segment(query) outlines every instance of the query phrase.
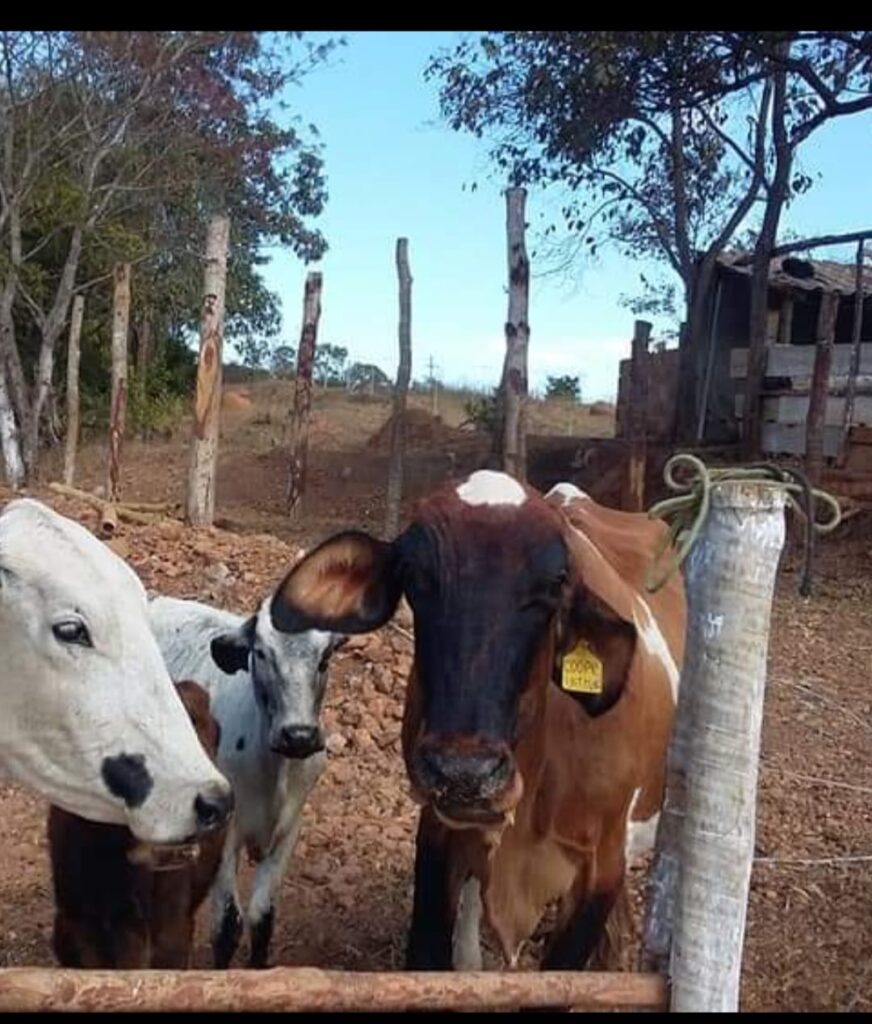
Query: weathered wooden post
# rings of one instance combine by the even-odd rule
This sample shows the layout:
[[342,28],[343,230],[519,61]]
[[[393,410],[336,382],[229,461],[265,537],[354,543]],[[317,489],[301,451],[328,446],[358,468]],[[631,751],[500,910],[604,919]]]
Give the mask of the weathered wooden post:
[[71,486],[74,482],[76,457],[79,431],[80,406],[79,391],[80,339],[84,305],[84,296],[77,293],[73,299],[67,357],[66,407],[67,417],[63,479],[66,485]]
[[822,292],[817,325],[817,333],[813,373],[810,391],[806,439],[806,471],[811,484],[819,484],[822,475],[824,455],[824,440],[835,327],[840,297],[838,292]]
[[686,647],[675,727],[669,750],[667,788],[649,886],[651,895],[645,929],[645,963],[668,973],[671,979],[671,1009],[676,1012],[735,1012],[738,1006],[740,968],[754,847],[757,779],[771,610],[778,562],[785,538],[785,492],[776,485],[753,480],[725,480],[712,486],[710,511],[685,565],[688,611]]
[[308,435],[311,407],[312,378],[318,325],[321,309],[322,274],[318,272],[309,272],[306,279],[304,294],[303,321],[299,346],[291,431],[291,454],[287,498],[288,515],[294,520],[301,515],[306,482]]
[[522,481],[526,479],[525,405],[528,389],[527,367],[529,336],[528,308],[529,304],[529,264],[525,244],[525,212],[526,190],[522,188],[511,188],[506,190],[508,270],[509,289],[508,314],[505,326],[506,349],[502,381],[502,459],[504,471]]
[[109,437],[109,452],[106,493],[108,501],[116,502],[120,495],[120,464],[126,417],[128,362],[128,334],[130,303],[130,263],[119,263],[113,267],[113,320],[111,350],[111,395]]
[[630,449],[623,507],[626,511],[640,511],[644,509],[647,453],[647,407],[649,364],[648,349],[652,325],[649,321],[637,320],[634,325],[629,380],[629,393],[627,413]]
[[214,518],[222,376],[225,293],[230,224],[228,216],[219,214],[211,218],[207,234],[204,279],[204,302],[201,318],[200,343],[195,406],[194,432],[186,498],[186,520],[192,526],[210,526]]
[[408,390],[411,373],[411,291],[412,281],[408,257],[408,239],[399,238],[396,247],[396,263],[399,282],[399,361],[396,384],[394,390],[391,429],[385,536],[389,539],[394,537],[398,530],[403,484],[403,468],[405,437],[405,418]]
[[856,255],[854,313],[852,327],[852,337],[850,358],[845,397],[845,402],[839,458],[839,464],[843,466],[847,459],[849,435],[853,419],[856,391],[857,378],[859,374],[861,358],[861,340],[864,300],[863,278],[864,262],[864,240],[858,242]]

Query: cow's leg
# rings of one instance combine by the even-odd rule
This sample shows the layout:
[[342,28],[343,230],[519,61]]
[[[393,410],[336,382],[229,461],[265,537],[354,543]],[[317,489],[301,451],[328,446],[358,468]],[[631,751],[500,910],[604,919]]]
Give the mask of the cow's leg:
[[456,901],[451,899],[451,858],[447,830],[433,818],[429,808],[424,808],[420,816],[416,844],[413,910],[406,957],[406,970],[450,970],[452,966],[452,946]]
[[481,897],[481,884],[478,878],[470,875],[463,884],[460,890],[452,941],[452,965],[455,970],[464,970],[481,971],[483,965],[481,947],[480,925],[483,908]]
[[311,790],[326,766],[326,758],[321,754],[309,758],[299,766],[300,770],[289,777],[288,796],[267,854],[257,866],[248,912],[251,938],[249,966],[253,968],[266,968],[275,920],[275,905],[288,862],[298,839],[302,823],[302,810]]
[[582,869],[574,886],[564,901],[562,910],[543,957],[541,966],[543,970],[578,970],[584,968],[603,936],[606,923],[624,885],[625,869],[622,833],[615,841],[601,843],[597,850],[592,872]]
[[226,969],[232,960],[242,935],[243,921],[237,887],[237,872],[238,852],[236,831],[231,823],[222,853],[222,858],[210,895],[211,909],[213,962],[216,969]]

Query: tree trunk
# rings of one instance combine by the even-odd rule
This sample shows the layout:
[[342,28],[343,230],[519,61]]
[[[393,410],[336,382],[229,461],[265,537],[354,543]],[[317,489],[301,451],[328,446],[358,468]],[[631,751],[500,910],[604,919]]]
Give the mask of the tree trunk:
[[214,215],[210,221],[207,234],[204,279],[204,294],[194,416],[194,426],[186,498],[186,520],[192,526],[210,526],[214,518],[221,394],[225,295],[230,222],[226,215]]
[[[13,417],[11,421],[6,420],[3,427],[4,433],[3,449],[7,480],[18,480],[19,487],[28,477],[31,469],[26,456],[26,445],[22,443],[29,433],[29,399],[16,342],[12,308],[16,289],[14,276],[10,273],[0,294],[0,368],[6,400]],[[18,478],[23,469],[23,478]]]
[[766,360],[769,269],[776,241],[781,212],[788,193],[793,154],[786,128],[786,71],[782,69],[774,73],[774,96],[772,108],[772,134],[775,152],[775,171],[767,195],[762,225],[754,250],[750,296],[749,347],[743,411],[744,430],[743,445],[745,456],[750,459],[757,458],[760,452],[761,408],[760,400]]
[[852,343],[846,392],[842,435],[839,454],[839,464],[844,465],[847,459],[849,436],[854,412],[857,378],[860,366],[862,325],[864,305],[863,276],[864,264],[864,241],[860,240],[857,247],[856,261],[854,309],[852,329]]
[[303,322],[298,352],[291,434],[291,454],[287,498],[288,515],[294,520],[302,514],[306,480],[308,445],[308,435],[311,406],[312,379],[318,326],[321,310],[322,275],[318,272],[309,272],[306,279],[304,295]]
[[0,448],[2,448],[7,484],[13,490],[20,488],[25,481],[26,474],[21,454],[20,439],[7,385],[7,368],[0,360]]
[[43,410],[52,386],[55,347],[64,325],[72,296],[82,247],[83,229],[78,225],[73,231],[68,252],[64,264],[54,300],[48,314],[40,319],[41,341],[37,367],[36,382],[28,434],[25,441],[25,461],[31,473],[36,473],[39,444],[39,433]]
[[627,476],[623,504],[624,510],[637,512],[644,510],[645,488],[647,411],[649,360],[648,349],[652,324],[646,321],[636,320],[634,327],[630,373],[628,413],[628,428],[630,447]]
[[405,436],[405,418],[408,390],[411,373],[411,291],[412,281],[408,257],[408,239],[399,238],[396,247],[396,262],[399,281],[399,365],[394,393],[391,429],[385,536],[391,540],[398,532],[403,484],[403,467]]
[[688,612],[687,639],[681,686],[692,691],[693,724],[682,732],[687,746],[683,821],[680,825],[680,867],[671,954],[671,1011],[676,1012],[736,1012],[738,1008],[740,969],[755,838],[756,794],[770,620],[778,562],[785,534],[783,491],[755,483],[730,482],[713,487],[710,513],[686,565]]
[[128,381],[128,336],[130,301],[130,263],[115,264],[113,271],[114,288],[113,309],[110,422],[109,427],[109,455],[106,492],[109,502],[117,502],[120,497],[120,462],[125,428]]
[[80,415],[79,392],[80,339],[84,305],[84,296],[78,293],[73,300],[67,362],[67,387],[66,396],[67,418],[63,480],[67,486],[72,486],[74,482]]
[[812,485],[820,485],[823,468],[823,445],[835,327],[840,298],[839,292],[823,292],[821,296],[817,327],[816,348],[808,411],[806,441],[806,473]]
[[138,333],[137,356],[137,376],[144,384],[147,376],[151,355],[151,339],[152,327],[150,317],[146,315],[142,319],[140,324]]
[[525,405],[528,391],[527,363],[529,336],[528,310],[529,300],[529,263],[525,246],[525,212],[526,190],[522,188],[511,188],[506,191],[509,296],[507,321],[505,326],[506,351],[501,385],[504,413],[502,436],[502,469],[522,482],[526,479]]

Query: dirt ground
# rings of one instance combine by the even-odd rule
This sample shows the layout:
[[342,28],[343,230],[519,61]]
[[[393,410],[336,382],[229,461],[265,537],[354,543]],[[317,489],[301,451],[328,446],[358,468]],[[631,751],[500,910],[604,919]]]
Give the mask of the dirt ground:
[[[742,992],[744,1010],[866,1010],[872,1007],[872,763],[870,751],[872,640],[872,524],[860,516],[820,545],[816,589],[810,601],[798,597],[798,552],[790,546],[783,557],[772,627],[759,796],[757,848],[747,926]],[[409,621],[402,618],[371,637],[356,639],[333,659],[324,724],[332,738],[329,768],[307,805],[300,842],[283,886],[273,954],[274,963],[371,970],[400,968],[411,905],[415,809],[409,797],[398,745],[404,680],[411,658]],[[233,529],[190,530],[171,519],[142,526],[122,526],[114,544],[148,586],[164,593],[206,599],[240,611],[251,610],[266,588],[282,576],[300,548],[346,525],[381,530],[386,457],[379,436],[389,412],[387,405],[317,395],[312,436],[310,498],[302,522],[290,527],[282,513],[286,466],[282,445],[282,393],[254,388],[225,417],[218,487],[219,520]],[[0,876],[0,965],[51,965],[52,904],[45,835],[45,801],[12,785],[0,788],[0,848],[5,870]],[[169,439],[125,445],[124,497],[145,500],[179,500],[185,473],[187,430]],[[410,491],[421,493],[457,467],[483,456],[480,442],[448,415],[440,425],[421,417],[411,448]],[[105,451],[96,443],[83,450],[77,483],[89,489],[103,482]],[[32,492],[94,528],[96,515],[87,506],[42,488]],[[198,924],[196,965],[209,966],[206,912]],[[638,918],[643,869],[630,879]],[[48,455],[43,479],[55,479],[56,455]],[[611,424],[596,422],[597,432],[608,434]]]

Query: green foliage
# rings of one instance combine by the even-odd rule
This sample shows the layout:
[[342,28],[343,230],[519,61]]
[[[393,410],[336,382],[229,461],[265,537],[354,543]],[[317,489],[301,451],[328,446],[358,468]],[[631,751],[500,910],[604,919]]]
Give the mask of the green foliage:
[[324,386],[337,386],[346,383],[346,370],[345,366],[349,351],[343,346],[327,344],[319,344],[316,348],[314,362],[313,373],[316,380]]
[[[130,418],[132,429],[154,429],[171,417],[177,396],[189,393],[202,306],[203,249],[209,217],[224,210],[232,221],[225,310],[225,340],[251,369],[267,364],[281,324],[280,301],[262,277],[268,247],[282,245],[306,262],[322,258],[328,244],[315,224],[328,198],[318,131],[292,111],[283,97],[345,40],[313,44],[300,33],[186,32],[11,32],[0,34],[0,53],[6,77],[0,96],[0,140],[10,142],[12,158],[0,168],[0,195],[20,195],[21,259],[14,313],[17,339],[26,376],[33,382],[40,338],[48,313],[63,295],[64,268],[72,257],[75,285],[86,297],[81,345],[83,426],[105,429],[108,411],[112,268],[116,262],[132,262],[131,338],[148,324],[153,350],[163,352],[141,385],[131,377]],[[0,287],[12,270],[9,222],[0,217]],[[55,378],[63,376],[63,342],[55,359]],[[80,255],[73,245],[76,229],[82,230]],[[184,351],[184,370],[176,358]]]
[[191,410],[190,384],[182,389],[180,379],[166,365],[151,369],[143,378],[134,373],[129,380],[127,415],[127,432],[132,433],[147,435],[174,432]]
[[490,393],[482,395],[475,395],[464,403],[464,409],[467,418],[465,422],[473,425],[475,429],[494,436],[499,424],[498,389],[494,389]]
[[295,376],[297,354],[296,349],[293,345],[285,343],[275,348],[271,354],[271,371],[274,376],[281,378],[287,378]]
[[569,398],[577,402],[581,401],[580,381],[578,376],[562,375],[564,376],[548,376],[546,382],[546,390],[545,395],[546,399],[551,398]]
[[350,391],[355,392],[368,393],[372,387],[377,391],[384,391],[392,389],[392,383],[389,377],[377,365],[360,362],[354,362],[346,373],[346,382]]

